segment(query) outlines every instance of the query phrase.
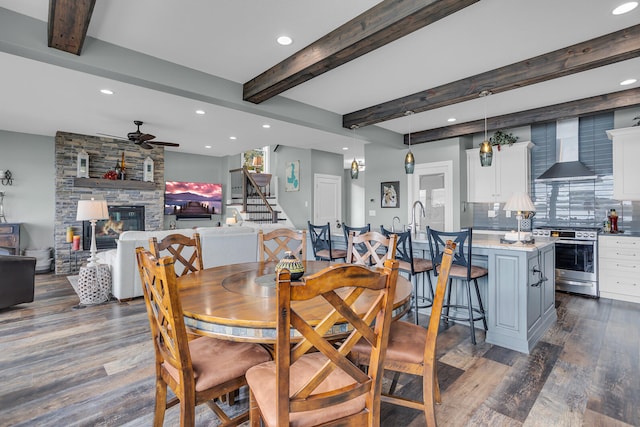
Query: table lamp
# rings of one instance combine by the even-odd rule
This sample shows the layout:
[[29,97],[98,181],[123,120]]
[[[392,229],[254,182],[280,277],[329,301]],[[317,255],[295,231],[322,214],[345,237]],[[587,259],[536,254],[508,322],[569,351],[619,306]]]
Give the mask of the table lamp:
[[522,245],[521,234],[521,224],[523,217],[523,212],[527,211],[535,213],[536,209],[528,194],[521,192],[517,192],[512,194],[506,203],[504,207],[504,211],[516,211],[517,227],[517,243]]
[[99,200],[93,197],[78,201],[77,216],[76,221],[90,221],[92,233],[91,236],[91,246],[90,251],[91,255],[88,261],[87,267],[97,266],[95,230],[97,220],[105,219],[109,219],[107,204],[105,200]]

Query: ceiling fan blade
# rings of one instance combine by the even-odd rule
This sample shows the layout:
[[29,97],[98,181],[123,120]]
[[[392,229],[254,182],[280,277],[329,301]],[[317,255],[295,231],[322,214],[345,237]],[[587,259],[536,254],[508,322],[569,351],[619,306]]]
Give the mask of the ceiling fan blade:
[[179,147],[180,145],[177,143],[168,142],[154,141],[149,141],[146,143],[151,144],[165,146],[175,147]]
[[135,142],[135,144],[140,146],[141,148],[146,149],[151,149],[154,147],[150,145],[149,144],[149,143],[142,141],[140,142]]
[[99,132],[95,134],[98,135],[104,136],[115,139],[127,141],[127,139],[121,136],[119,136],[103,133],[99,133]]
[[150,134],[142,134],[137,137],[138,142],[139,141],[144,142],[151,140],[155,138],[155,136]]

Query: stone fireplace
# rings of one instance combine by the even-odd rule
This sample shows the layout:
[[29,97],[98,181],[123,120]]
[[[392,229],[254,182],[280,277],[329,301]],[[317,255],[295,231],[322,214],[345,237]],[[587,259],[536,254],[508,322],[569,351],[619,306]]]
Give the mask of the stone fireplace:
[[[66,228],[72,227],[75,235],[82,235],[82,249],[77,254],[77,259],[84,261],[89,255],[89,251],[83,248],[90,246],[90,233],[87,235],[82,222],[76,220],[77,203],[81,198],[90,196],[103,197],[114,212],[120,207],[142,206],[144,221],[141,227],[150,231],[163,229],[164,187],[164,147],[156,147],[148,151],[130,142],[64,132],[57,132],[55,142],[56,189],[55,204],[54,243],[55,253],[55,274],[67,274],[71,272],[72,259],[71,244],[66,242]],[[126,168],[126,181],[113,181],[102,178],[107,171],[113,170],[117,162],[121,160],[124,152]],[[81,149],[89,154],[89,178],[77,178],[77,159]],[[144,161],[148,155],[154,162],[154,182],[143,182],[143,173]],[[110,244],[115,244],[115,238],[108,237]],[[99,230],[97,226],[96,231],[97,238]]]

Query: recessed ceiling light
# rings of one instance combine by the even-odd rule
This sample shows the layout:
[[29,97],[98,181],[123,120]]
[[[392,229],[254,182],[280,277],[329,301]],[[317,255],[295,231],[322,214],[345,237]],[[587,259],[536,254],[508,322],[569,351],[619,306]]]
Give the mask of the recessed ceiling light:
[[229,139],[231,140],[235,140],[238,139],[234,136],[230,136]]
[[266,129],[270,128],[271,126],[268,124],[263,124],[262,127]]
[[629,85],[635,83],[636,83],[637,80],[632,78],[633,79],[627,79],[621,82],[620,81],[620,85],[624,85],[622,86]]
[[199,110],[201,109],[195,111],[195,113],[199,115],[204,115],[205,113],[205,111],[203,110]]
[[455,122],[456,120],[457,119],[452,117],[446,120],[449,122]]
[[627,13],[634,9],[638,6],[638,2],[634,1],[630,2],[628,2],[624,3],[617,7],[612,11],[612,14],[617,15],[619,15]]
[[111,90],[109,89],[102,89],[100,91],[102,94],[111,95],[115,93]]
[[277,39],[277,43],[281,45],[286,46],[292,44],[293,41],[291,37],[287,36],[279,36]]
[[345,151],[350,149],[347,147],[343,147],[342,150],[346,150]]
[[211,145],[207,145],[206,144],[205,148],[209,149],[213,147]]

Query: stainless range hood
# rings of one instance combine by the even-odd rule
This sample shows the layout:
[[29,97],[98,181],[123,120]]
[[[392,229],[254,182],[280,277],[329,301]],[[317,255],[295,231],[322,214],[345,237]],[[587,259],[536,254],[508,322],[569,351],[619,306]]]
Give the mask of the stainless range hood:
[[546,171],[535,180],[537,182],[593,180],[598,176],[579,161],[579,118],[557,120],[556,135],[556,162]]

